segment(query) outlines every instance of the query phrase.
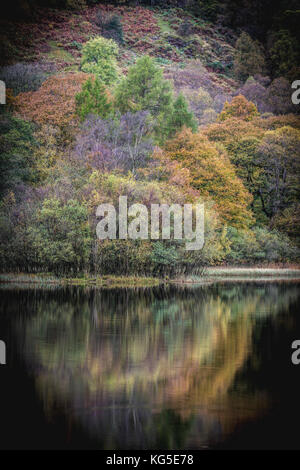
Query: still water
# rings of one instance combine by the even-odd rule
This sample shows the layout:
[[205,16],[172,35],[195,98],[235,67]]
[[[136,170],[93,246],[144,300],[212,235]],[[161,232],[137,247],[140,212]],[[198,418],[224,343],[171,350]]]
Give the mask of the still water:
[[48,288],[19,288],[2,286],[0,292],[0,337],[7,345],[7,365],[0,367],[1,448],[159,449],[268,448],[300,448],[297,429],[300,423],[300,366],[293,365],[291,343],[300,337],[300,285],[298,281],[265,282],[221,282],[209,285],[184,287],[174,286],[136,289]]

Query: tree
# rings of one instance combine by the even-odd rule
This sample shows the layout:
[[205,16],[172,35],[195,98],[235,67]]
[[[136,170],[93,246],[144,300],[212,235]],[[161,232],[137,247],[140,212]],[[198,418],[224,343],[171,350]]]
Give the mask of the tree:
[[102,37],[95,37],[97,38],[91,39],[84,44],[82,51],[81,70],[85,72],[95,74],[104,84],[109,85],[115,82],[118,76],[118,69],[116,59],[118,52],[118,45],[113,40]]
[[122,114],[128,111],[134,112],[141,111],[149,111],[152,116],[158,117],[166,113],[170,108],[172,101],[172,90],[170,82],[163,78],[162,70],[155,64],[154,60],[148,56],[143,56],[138,59],[135,65],[130,67],[127,75],[120,83],[117,87],[115,95],[115,100],[116,106]]
[[[168,141],[164,149],[161,153],[157,153],[156,157],[162,166],[162,172],[168,168],[168,163],[173,161],[178,162],[179,168],[184,168],[189,170],[190,180],[190,185],[197,190],[202,198],[208,198],[214,201],[218,213],[225,222],[231,225],[239,227],[247,227],[252,221],[252,215],[247,206],[251,203],[252,198],[250,194],[246,189],[240,179],[236,176],[234,168],[225,152],[222,152],[202,134],[199,133],[193,134],[190,129],[184,129],[172,139]],[[165,178],[170,179],[167,173]]]
[[112,113],[113,108],[112,107],[111,98],[107,90],[101,81],[100,81],[97,76],[94,80],[90,78],[84,83],[82,87],[82,91],[76,95],[76,111],[82,122],[88,114],[93,114],[98,115],[103,118],[109,117]]
[[272,43],[273,44],[270,50],[270,55],[275,76],[286,75],[298,62],[297,43],[296,39],[292,36],[288,30],[280,30],[274,35]]
[[235,45],[236,49],[234,59],[234,71],[235,75],[239,80],[244,81],[250,76],[256,74],[263,74],[265,70],[265,60],[263,50],[261,44],[257,41],[252,40],[250,36],[246,32],[242,32]]
[[191,129],[194,133],[197,129],[197,124],[193,112],[189,111],[187,102],[182,94],[179,94],[173,105],[173,108],[166,122],[166,133],[167,137],[171,137],[184,126]]
[[277,213],[298,200],[300,193],[300,181],[299,177],[300,163],[299,154],[300,156],[300,131],[287,126],[266,133],[258,149],[259,158],[258,162],[264,170],[264,183],[260,191],[264,210],[269,217],[274,217]]
[[276,114],[286,114],[292,112],[297,112],[300,106],[292,104],[291,95],[291,84],[288,80],[283,77],[279,77],[274,79],[268,89],[268,95],[267,97],[269,106],[271,111]]
[[247,121],[251,121],[254,117],[259,115],[256,107],[254,103],[250,102],[242,95],[238,95],[232,99],[231,103],[225,102],[224,107],[218,118],[219,121],[224,121],[231,118],[238,118]]
[[249,77],[242,87],[237,91],[237,95],[242,95],[249,101],[253,102],[257,108],[260,113],[270,112],[274,111],[269,101],[269,96],[268,89],[264,86],[257,80],[256,81],[253,77]]
[[95,116],[91,116],[84,122],[81,133],[77,138],[74,158],[84,162],[93,168],[109,171],[117,168],[132,172],[134,175],[138,168],[145,165],[146,161],[153,149],[153,143],[151,137],[153,126],[148,112],[144,111],[134,113],[126,113],[118,118],[105,120]]
[[195,116],[199,119],[201,118],[205,110],[208,109],[213,108],[214,101],[210,95],[205,89],[200,87],[197,91],[187,87],[182,89],[182,92],[186,99],[188,100],[190,109],[192,110]]
[[77,273],[86,267],[88,263],[90,252],[90,231],[88,223],[88,214],[87,209],[76,200],[70,200],[65,203],[56,198],[44,199],[42,208],[37,211],[34,224],[30,229],[30,236],[33,246],[38,254],[39,262],[45,269],[58,273],[71,272]]
[[33,150],[36,144],[33,134],[33,128],[32,124],[15,117],[3,116],[0,122],[0,199],[10,189],[14,189],[15,186],[21,183],[33,183],[37,181],[36,163],[33,158]]

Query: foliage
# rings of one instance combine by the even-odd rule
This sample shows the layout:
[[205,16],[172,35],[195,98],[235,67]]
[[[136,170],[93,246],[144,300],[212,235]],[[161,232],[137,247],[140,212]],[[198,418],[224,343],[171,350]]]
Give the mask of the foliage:
[[45,199],[41,208],[37,211],[33,225],[29,230],[29,236],[32,241],[33,247],[37,254],[39,264],[56,273],[69,271],[80,272],[87,263],[89,259],[90,251],[90,231],[88,223],[88,216],[87,209],[76,200],[70,200],[65,204],[54,198],[49,199]]
[[134,174],[139,167],[144,166],[149,156],[153,149],[151,134],[153,126],[148,112],[144,111],[134,113],[126,113],[118,118],[105,120],[97,117],[90,117],[84,122],[81,134],[78,136],[75,151],[76,158],[86,162],[90,167],[106,171],[112,170],[118,168],[126,171],[130,171]]
[[[236,176],[234,168],[231,164],[227,155],[222,152],[203,135],[199,133],[193,134],[190,130],[186,129],[167,142],[165,149],[161,154],[157,154],[158,160],[162,162],[163,168],[167,168],[167,162],[175,160],[180,163],[181,168],[186,168],[189,170],[191,186],[196,189],[203,198],[209,198],[213,200],[216,206],[216,210],[223,220],[232,225],[239,227],[248,226],[252,221],[252,215],[248,209],[248,205],[251,201],[251,196],[245,188],[242,182]],[[168,178],[167,174],[164,178]]]
[[113,110],[110,96],[107,90],[101,81],[100,81],[97,76],[94,80],[90,78],[85,82],[84,82],[82,87],[82,91],[76,95],[76,111],[82,122],[88,114],[95,114],[103,118],[107,118],[111,115]]
[[16,63],[16,64],[3,67],[0,71],[0,79],[4,81],[7,87],[13,90],[14,95],[17,95],[22,92],[33,91],[37,90],[46,79],[47,75],[44,67],[37,63],[28,64],[24,63]]
[[205,110],[213,108],[214,101],[208,91],[201,87],[196,90],[186,87],[181,89],[181,91],[184,96],[188,100],[190,108],[193,112],[197,119],[201,119]]
[[286,114],[292,112],[296,113],[299,112],[298,106],[293,104],[291,98],[291,85],[289,81],[283,77],[280,77],[273,80],[268,89],[267,101],[269,105],[269,110],[275,114]]
[[157,117],[168,110],[172,99],[171,84],[163,78],[162,70],[156,65],[153,59],[148,56],[143,56],[138,59],[135,64],[129,68],[127,76],[123,79],[117,87],[115,97],[116,107],[123,113],[129,111],[149,111],[151,115]]
[[293,240],[299,245],[300,241],[299,239],[300,229],[300,206],[299,202],[298,202],[286,208],[282,211],[277,213],[273,218],[271,222],[272,227],[285,234]]
[[112,39],[116,42],[120,44],[124,44],[123,30],[122,25],[120,18],[117,14],[111,15],[110,14],[107,18],[104,14],[100,8],[97,13],[95,22],[100,29],[101,29],[102,35],[108,39]]
[[81,72],[53,76],[47,79],[37,91],[22,93],[17,97],[17,105],[19,114],[25,119],[33,121],[40,124],[51,124],[61,127],[72,124],[75,117],[76,106],[75,101],[76,94],[81,91],[81,86],[90,76]]
[[236,48],[234,60],[234,71],[235,75],[239,80],[243,81],[247,79],[248,77],[257,73],[264,73],[265,69],[265,60],[261,44],[257,41],[253,41],[249,35],[245,32],[242,32],[236,43],[235,48]]
[[168,138],[173,136],[177,131],[181,130],[184,126],[191,129],[194,133],[197,129],[197,124],[194,116],[192,112],[188,110],[188,105],[183,95],[179,94],[174,103],[171,111],[166,121],[166,133]]
[[101,37],[95,37],[97,38],[91,39],[84,44],[82,49],[81,70],[85,72],[95,74],[104,84],[109,85],[116,81],[118,74],[118,69],[116,59],[118,52],[118,46],[112,39],[108,39]]
[[266,228],[255,228],[251,231],[242,231],[232,227],[228,228],[228,237],[231,244],[231,248],[226,258],[227,263],[239,264],[285,262],[298,259],[300,254],[296,246],[292,244],[288,237],[275,230],[269,230]]
[[264,200],[264,211],[272,218],[277,212],[286,208],[291,202],[295,202],[299,199],[300,193],[300,182],[299,178],[300,162],[300,131],[286,126],[266,133],[258,149],[259,157],[259,165],[264,169],[264,185],[261,191],[262,197]]
[[[299,143],[300,122],[297,107],[291,103],[290,77],[298,78],[296,64],[299,53],[297,13],[293,6],[290,13],[279,10],[277,3],[268,23],[261,15],[269,10],[272,2],[259,0],[255,9],[245,2],[237,9],[228,2],[170,0],[168,6],[151,2],[151,8],[89,0],[85,9],[81,1],[54,1],[51,9],[32,9],[36,0],[22,1],[31,21],[8,21],[4,29],[4,61],[25,61],[2,69],[2,77],[16,96],[8,90],[9,109],[14,111],[14,117],[7,115],[7,106],[1,116],[0,260],[5,269],[36,271],[52,270],[60,274],[88,271],[99,274],[132,274],[166,276],[201,272],[204,266],[223,262],[240,263],[283,262],[298,259],[298,253],[287,236],[299,243]],[[205,201],[205,247],[199,251],[188,254],[182,242],[172,240],[145,241],[119,240],[98,241],[95,234],[96,208],[101,202],[113,202],[117,208],[119,195],[128,195],[129,203],[178,203]],[[232,60],[236,79],[246,82],[238,84],[232,77]],[[75,13],[59,7],[79,7]],[[269,71],[266,67],[263,46],[267,54]],[[124,74],[119,83],[119,66]],[[122,44],[121,50],[111,38]],[[258,17],[262,22],[261,31],[258,26]],[[154,142],[162,147],[154,149]]]
[[259,114],[256,107],[253,102],[248,102],[246,98],[242,95],[238,95],[232,99],[231,103],[226,102],[222,111],[218,117],[219,121],[225,121],[225,120],[233,117],[241,119],[246,121],[250,121]]
[[270,55],[274,71],[274,75],[278,76],[285,75],[297,64],[298,54],[296,49],[297,47],[297,42],[288,30],[280,30],[273,35],[272,42],[272,46],[270,49]]
[[14,117],[5,115],[1,117],[0,126],[0,186],[0,199],[10,189],[23,182],[33,183],[37,180],[36,166],[32,156],[32,151],[35,144],[35,140],[33,134],[33,126],[29,123]]

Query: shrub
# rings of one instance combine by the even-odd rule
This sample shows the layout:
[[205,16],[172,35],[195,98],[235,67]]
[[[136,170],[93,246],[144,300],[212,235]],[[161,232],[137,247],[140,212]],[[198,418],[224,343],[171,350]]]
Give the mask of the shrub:
[[34,64],[16,63],[18,64],[11,65],[4,67],[0,70],[0,79],[4,81],[6,85],[6,88],[9,88],[13,90],[14,95],[17,95],[22,92],[33,91],[37,90],[46,79],[47,75],[44,68],[38,64]]
[[53,271],[58,274],[67,271],[80,272],[88,263],[90,252],[90,245],[91,241],[90,230],[88,223],[88,213],[86,207],[75,200],[70,200],[65,203],[56,198],[44,199],[42,208],[37,211],[33,226],[30,228],[29,235],[40,264],[48,271]]
[[256,107],[253,102],[249,102],[243,95],[238,95],[232,99],[231,103],[226,102],[222,111],[219,115],[218,118],[219,121],[224,121],[230,118],[238,118],[247,121],[251,121],[254,117],[259,115]]
[[96,25],[100,28],[103,36],[109,39],[113,39],[115,41],[120,44],[124,44],[123,29],[122,24],[119,16],[117,15],[104,16],[103,12],[99,9],[96,16],[96,22],[95,20]]
[[181,90],[184,96],[185,96],[189,103],[190,108],[198,119],[200,119],[205,109],[213,107],[213,100],[208,91],[206,91],[201,86],[198,90],[194,90],[189,88],[184,88]]
[[26,119],[34,121],[40,124],[50,124],[62,127],[70,124],[74,118],[76,109],[75,102],[75,97],[77,93],[81,91],[82,84],[89,78],[88,74],[78,72],[52,76],[43,82],[42,86],[36,91],[22,93],[17,97],[16,102],[20,115]]
[[110,96],[107,90],[103,84],[98,78],[94,79],[90,78],[82,85],[82,91],[76,95],[76,112],[82,121],[83,121],[88,114],[94,114],[98,115],[103,118],[106,118],[111,115],[112,111],[112,105]]
[[98,117],[92,116],[87,118],[82,127],[82,131],[77,140],[74,157],[85,163],[91,167],[103,171],[109,171],[118,168],[126,171],[130,171],[134,174],[138,168],[144,165],[147,159],[153,150],[153,144],[150,136],[152,131],[152,124],[149,115],[146,111],[142,111],[135,113],[127,113],[123,115],[118,119],[109,119],[105,120]]
[[193,30],[192,25],[189,20],[184,20],[180,25],[178,29],[178,34],[183,37],[187,37],[191,35]]
[[271,230],[261,227],[256,227],[250,231],[239,231],[233,227],[229,227],[227,234],[231,244],[229,253],[226,258],[227,263],[228,262],[240,264],[241,263],[256,263],[287,262],[294,261],[299,258],[299,251],[296,246],[292,243],[286,235],[282,234],[275,230]]
[[97,37],[86,42],[83,47],[82,51],[81,68],[84,72],[95,74],[104,84],[109,85],[116,81],[118,75],[118,71],[116,59],[118,52],[118,45],[112,40],[101,37]]

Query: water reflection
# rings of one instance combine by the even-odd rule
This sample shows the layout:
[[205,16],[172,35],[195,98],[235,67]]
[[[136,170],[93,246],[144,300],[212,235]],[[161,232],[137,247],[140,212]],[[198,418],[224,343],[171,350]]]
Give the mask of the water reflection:
[[[28,367],[36,379],[36,386],[49,419],[53,418],[57,404],[63,407],[66,414],[81,424],[89,435],[96,439],[100,448],[200,448],[222,439],[233,430],[236,424],[265,412],[270,405],[270,398],[265,390],[259,390],[250,381],[240,380],[237,373],[245,368],[260,333],[256,326],[279,313],[287,312],[299,298],[298,284],[236,283],[192,288],[180,288],[176,287],[129,290],[96,290],[80,288],[11,292],[4,297],[6,311],[20,311],[16,325]],[[256,354],[257,368],[261,359]]]

